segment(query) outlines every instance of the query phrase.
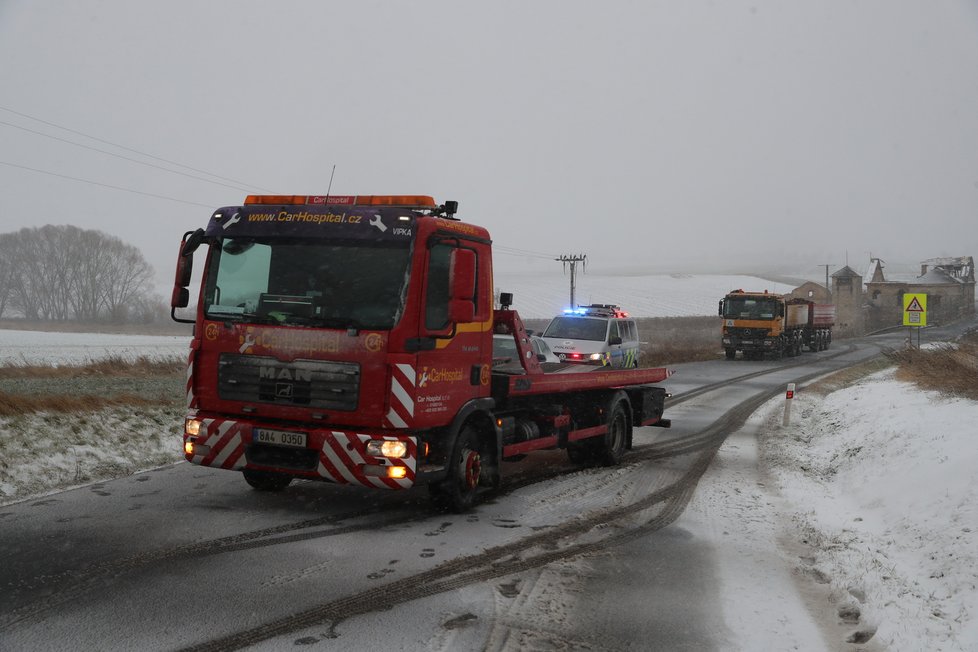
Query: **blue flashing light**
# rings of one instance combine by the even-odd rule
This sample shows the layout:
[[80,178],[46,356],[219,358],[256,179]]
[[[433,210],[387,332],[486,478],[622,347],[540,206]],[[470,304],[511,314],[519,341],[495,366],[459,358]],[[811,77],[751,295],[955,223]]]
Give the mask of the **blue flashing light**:
[[587,308],[566,308],[563,310],[563,314],[568,315],[587,315]]

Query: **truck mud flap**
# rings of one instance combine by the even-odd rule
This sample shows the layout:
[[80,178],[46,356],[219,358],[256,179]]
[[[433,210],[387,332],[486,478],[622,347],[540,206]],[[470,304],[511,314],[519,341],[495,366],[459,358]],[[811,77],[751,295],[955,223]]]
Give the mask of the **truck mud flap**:
[[664,388],[653,386],[643,386],[627,389],[632,408],[633,423],[637,426],[647,426],[652,425],[660,427],[670,427],[670,420],[661,418],[664,412],[664,403],[667,393]]

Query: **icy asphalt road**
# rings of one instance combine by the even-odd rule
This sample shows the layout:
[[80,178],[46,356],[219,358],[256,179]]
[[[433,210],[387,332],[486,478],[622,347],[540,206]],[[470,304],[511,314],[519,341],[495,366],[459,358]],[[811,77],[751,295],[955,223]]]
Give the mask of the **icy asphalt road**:
[[[426,649],[741,649],[757,633],[775,630],[787,649],[838,649],[825,643],[835,634],[795,590],[789,565],[764,549],[773,544],[762,525],[776,516],[750,467],[750,427],[733,434],[700,483],[666,500],[612,519],[602,517],[641,501],[688,475],[707,451],[561,475],[508,491],[464,516],[431,513],[422,490],[392,494],[301,482],[279,496],[252,493],[237,475],[183,464],[0,509],[0,649],[180,649],[224,638],[257,649],[294,649],[297,643],[321,650],[387,648]],[[678,440],[700,431],[746,397],[778,393],[787,382],[862,359],[878,350],[876,344],[864,346],[831,361],[826,353],[803,355],[804,366],[787,368],[705,394],[669,409],[674,428],[637,430],[636,444]],[[780,366],[773,362],[723,362],[681,366],[669,386],[676,395],[724,377]],[[568,466],[562,453],[547,453],[519,464],[514,477],[531,479]],[[755,496],[731,501],[731,476],[720,471],[732,463]]]

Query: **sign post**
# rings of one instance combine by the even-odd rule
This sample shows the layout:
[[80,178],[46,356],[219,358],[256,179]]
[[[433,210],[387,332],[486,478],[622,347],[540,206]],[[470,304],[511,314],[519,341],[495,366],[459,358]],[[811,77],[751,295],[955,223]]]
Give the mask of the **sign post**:
[[788,383],[785,398],[785,406],[783,418],[783,426],[789,425],[791,404],[795,391],[795,383]]
[[[903,295],[903,325],[917,329],[917,348],[920,349],[920,327],[927,326],[927,295],[918,293],[913,295],[908,293]],[[912,346],[912,330],[911,332],[910,341]]]

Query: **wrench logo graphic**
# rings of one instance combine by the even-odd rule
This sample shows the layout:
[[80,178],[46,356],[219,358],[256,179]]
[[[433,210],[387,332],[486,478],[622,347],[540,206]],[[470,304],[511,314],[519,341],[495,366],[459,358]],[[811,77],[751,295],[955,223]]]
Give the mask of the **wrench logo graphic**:
[[387,226],[383,223],[380,215],[376,213],[370,223],[370,225],[376,227],[382,232],[386,232]]
[[233,216],[222,225],[222,229],[226,229],[230,226],[240,221],[240,214],[236,212]]
[[238,352],[243,354],[247,352],[252,346],[256,344],[256,339],[252,333],[247,333],[241,344]]

